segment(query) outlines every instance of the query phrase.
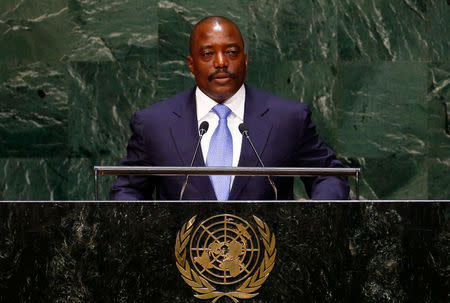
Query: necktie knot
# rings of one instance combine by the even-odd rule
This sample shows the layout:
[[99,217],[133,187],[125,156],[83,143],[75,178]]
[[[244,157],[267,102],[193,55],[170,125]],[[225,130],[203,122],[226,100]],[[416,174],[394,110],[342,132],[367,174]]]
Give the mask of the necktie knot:
[[226,106],[222,104],[216,104],[218,105],[214,106],[212,110],[218,115],[219,119],[227,119],[228,115],[231,113],[231,109],[230,109]]

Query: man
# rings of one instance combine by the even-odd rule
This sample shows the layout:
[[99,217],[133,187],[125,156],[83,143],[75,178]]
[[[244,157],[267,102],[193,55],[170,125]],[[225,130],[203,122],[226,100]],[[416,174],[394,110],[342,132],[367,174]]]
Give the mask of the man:
[[[203,121],[209,122],[209,129],[202,139],[201,148],[194,161],[194,166],[231,166],[253,167],[260,165],[248,141],[244,140],[238,128],[244,121],[251,138],[266,167],[342,167],[334,154],[320,139],[310,118],[310,112],[307,106],[296,101],[287,100],[253,88],[244,84],[247,67],[247,56],[240,31],[234,23],[223,17],[208,17],[196,24],[191,32],[188,65],[196,80],[196,87],[135,113],[131,121],[132,134],[127,149],[127,154],[122,163],[128,166],[189,166],[199,137],[198,128]],[[266,177],[232,176],[191,176],[183,197],[187,200],[261,200],[274,199],[274,192]],[[150,200],[155,189],[159,200],[178,200],[185,176],[167,177],[119,176],[111,190],[111,200]],[[311,199],[348,199],[349,188],[345,179],[336,177],[309,177],[302,180]],[[293,199],[293,178],[274,178],[279,199]]]

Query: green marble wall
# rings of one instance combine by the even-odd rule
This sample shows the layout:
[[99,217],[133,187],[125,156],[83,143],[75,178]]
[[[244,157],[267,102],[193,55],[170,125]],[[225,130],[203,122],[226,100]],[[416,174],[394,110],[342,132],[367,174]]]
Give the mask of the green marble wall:
[[[28,199],[93,199],[92,166],[97,165],[117,165],[125,153],[125,147],[130,133],[128,122],[133,112],[192,86],[194,82],[184,60],[188,52],[188,37],[192,24],[207,15],[220,14],[235,20],[243,32],[249,57],[248,83],[283,96],[300,100],[312,106],[314,119],[322,136],[348,166],[361,167],[363,172],[362,197],[368,199],[441,199],[450,197],[450,65],[449,61],[450,9],[449,1],[441,0],[303,0],[168,1],[144,0],[117,1],[69,0],[1,0],[0,5],[0,198],[5,200]],[[101,196],[105,197],[113,178],[104,176],[101,180]],[[304,196],[300,184],[297,188],[298,196]]]

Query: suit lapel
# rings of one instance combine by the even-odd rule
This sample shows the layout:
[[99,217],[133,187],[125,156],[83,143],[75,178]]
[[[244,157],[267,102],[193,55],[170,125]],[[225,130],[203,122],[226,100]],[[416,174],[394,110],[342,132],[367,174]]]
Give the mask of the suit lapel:
[[[173,112],[175,116],[174,121],[171,126],[171,134],[179,156],[184,166],[189,166],[199,137],[198,132],[198,125],[196,112],[195,93],[195,89],[193,89],[188,99],[175,108]],[[191,185],[195,186],[202,195],[204,200],[216,200],[215,194],[208,176],[194,176],[190,178],[188,186]],[[194,160],[193,166],[205,166],[201,148],[200,146],[198,152]]]
[[[248,129],[250,138],[255,146],[258,153],[263,159],[263,153],[272,129],[272,123],[269,118],[270,114],[269,109],[264,99],[258,99],[253,89],[246,86],[246,101],[245,106],[244,121]],[[238,167],[260,167],[259,162],[247,139],[243,137],[240,157]],[[250,176],[236,176],[230,194],[230,200],[236,200],[250,179]]]

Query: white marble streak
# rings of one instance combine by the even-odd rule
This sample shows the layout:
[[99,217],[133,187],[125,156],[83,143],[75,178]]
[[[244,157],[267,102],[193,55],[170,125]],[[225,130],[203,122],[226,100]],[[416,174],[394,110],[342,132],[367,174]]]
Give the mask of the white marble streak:
[[61,14],[68,11],[68,7],[65,7],[60,10],[60,11],[53,13],[48,14],[48,13],[42,15],[38,17],[32,19],[28,19],[28,21],[33,22],[40,22],[48,19],[51,18],[60,16]]

